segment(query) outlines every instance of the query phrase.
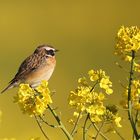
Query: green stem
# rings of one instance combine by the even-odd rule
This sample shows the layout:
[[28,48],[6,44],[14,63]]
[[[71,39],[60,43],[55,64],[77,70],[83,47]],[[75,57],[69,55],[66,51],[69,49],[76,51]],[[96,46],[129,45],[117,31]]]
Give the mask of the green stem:
[[115,127],[114,125],[113,127],[116,133],[120,138],[121,140],[125,140],[123,137]]
[[91,118],[90,120],[96,131],[99,132],[99,133],[102,137],[104,140],[110,140],[100,131],[99,130],[99,129],[94,122],[91,121]]
[[87,135],[86,125],[89,118],[89,114],[87,114],[87,116],[84,122],[83,131],[83,140],[86,140],[86,133]]
[[40,116],[38,116],[42,122],[51,127],[56,128],[57,128],[57,126],[50,124],[46,121]]
[[71,136],[74,136],[75,132],[76,133],[79,121],[80,121],[81,112],[80,112],[74,126],[72,132],[71,131]]
[[[134,124],[135,124],[135,127],[137,127],[138,115],[139,111],[137,110],[136,112]],[[135,136],[133,131],[133,140],[134,140]]]
[[129,81],[128,88],[128,118],[130,121],[131,126],[134,132],[134,134],[137,140],[139,139],[139,136],[134,122],[132,114],[132,108],[131,93],[131,89],[133,78],[134,73],[133,69],[135,56],[135,51],[132,51],[131,57],[132,55],[132,57],[130,69]]
[[73,138],[67,130],[64,125],[61,121],[60,119],[54,110],[49,104],[48,107],[48,108],[56,120],[59,125],[61,129],[64,133],[66,136],[68,140],[73,140]]
[[99,128],[95,137],[95,140],[97,140],[98,135],[99,135],[102,128],[104,124],[104,122],[102,122],[101,126]]
[[90,92],[92,92],[97,84],[99,83],[99,81],[98,79],[91,89]]
[[40,124],[39,120],[38,120],[36,115],[34,115],[36,121],[40,129],[44,136],[47,140],[50,140],[46,134],[45,133],[43,129]]

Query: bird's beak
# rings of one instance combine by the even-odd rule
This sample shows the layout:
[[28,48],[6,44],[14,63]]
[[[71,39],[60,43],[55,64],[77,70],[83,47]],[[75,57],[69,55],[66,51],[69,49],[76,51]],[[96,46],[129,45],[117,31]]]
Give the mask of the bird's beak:
[[55,52],[58,52],[60,50],[55,49]]

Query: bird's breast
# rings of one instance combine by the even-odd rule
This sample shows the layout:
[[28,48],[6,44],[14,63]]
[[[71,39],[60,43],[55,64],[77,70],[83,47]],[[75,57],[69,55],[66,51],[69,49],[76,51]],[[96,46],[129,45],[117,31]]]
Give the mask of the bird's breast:
[[39,66],[39,67],[29,74],[27,76],[25,80],[25,81],[33,87],[37,86],[42,80],[47,80],[47,82],[50,78],[54,70],[56,63],[56,62],[55,58],[47,58],[45,62],[41,63],[43,64]]

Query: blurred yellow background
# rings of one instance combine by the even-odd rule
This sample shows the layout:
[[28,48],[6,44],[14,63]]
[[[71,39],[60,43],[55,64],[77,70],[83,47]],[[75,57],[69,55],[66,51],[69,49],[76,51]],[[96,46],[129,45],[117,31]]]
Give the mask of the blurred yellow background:
[[[77,79],[81,76],[87,73],[89,69],[93,68],[97,69],[101,68],[105,70],[113,82],[114,94],[109,97],[109,103],[112,102],[118,104],[121,98],[121,92],[122,90],[118,82],[119,80],[125,81],[125,72],[119,69],[114,63],[118,58],[113,55],[116,34],[121,25],[135,25],[140,26],[140,16],[139,12],[140,0],[131,1],[133,0],[106,0],[102,1],[96,0],[52,0],[44,0],[16,1],[6,0],[4,1],[0,0],[0,68],[0,89],[2,90],[13,77],[22,61],[33,52],[36,47],[41,44],[50,44],[61,51],[56,55],[57,59],[57,66],[53,75],[49,83],[49,85],[52,90],[56,90],[56,94],[53,98],[54,105],[52,106],[58,107],[57,111],[61,118],[70,131],[70,126],[67,122],[72,115],[71,109],[69,108],[67,100],[70,90],[74,89],[77,85]],[[9,138],[14,137],[18,140],[28,140],[31,136],[40,137],[44,140],[44,138],[37,125],[34,119],[29,117],[28,115],[23,115],[18,106],[13,103],[13,97],[17,90],[18,89],[12,89],[0,96],[0,109],[3,113],[2,120],[0,124],[0,138],[8,137]],[[56,129],[47,128],[46,131],[51,140],[65,140],[65,137],[61,131]],[[127,122],[127,116],[123,118],[124,124],[120,130],[126,139],[130,138],[128,134],[123,132],[130,132],[130,126]],[[117,140],[120,138],[111,133],[111,138]],[[76,140],[81,140],[77,134]],[[47,120],[52,120],[49,115]]]

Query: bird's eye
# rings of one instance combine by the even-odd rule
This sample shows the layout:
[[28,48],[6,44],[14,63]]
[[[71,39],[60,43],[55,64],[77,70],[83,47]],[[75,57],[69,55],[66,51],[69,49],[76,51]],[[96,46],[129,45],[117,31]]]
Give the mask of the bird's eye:
[[46,53],[47,51],[47,55],[55,56],[53,55],[55,55],[53,50],[47,50]]

